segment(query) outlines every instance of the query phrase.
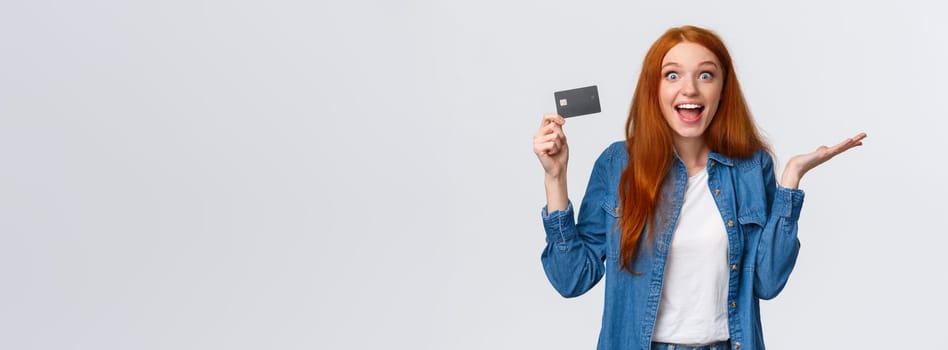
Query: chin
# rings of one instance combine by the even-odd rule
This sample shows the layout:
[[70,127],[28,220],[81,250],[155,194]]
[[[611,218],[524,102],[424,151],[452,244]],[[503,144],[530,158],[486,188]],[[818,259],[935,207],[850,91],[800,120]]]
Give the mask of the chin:
[[675,136],[686,139],[699,138],[703,137],[706,128],[697,129],[692,127],[688,128],[677,128],[673,130],[675,132]]

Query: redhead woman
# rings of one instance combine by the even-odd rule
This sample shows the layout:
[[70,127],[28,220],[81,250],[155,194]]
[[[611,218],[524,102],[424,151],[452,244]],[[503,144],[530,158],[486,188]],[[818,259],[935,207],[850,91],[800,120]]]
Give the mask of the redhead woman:
[[769,148],[759,134],[743,96],[729,53],[717,34],[702,28],[687,26],[670,29],[653,44],[645,56],[626,126],[626,139],[609,146],[596,161],[577,215],[567,196],[566,175],[568,151],[562,116],[547,114],[534,136],[534,150],[544,169],[547,204],[541,214],[548,242],[540,259],[550,283],[565,298],[583,294],[605,277],[605,304],[598,349],[732,349],[749,350],[764,349],[758,300],[775,298],[784,287],[795,264],[800,246],[796,230],[805,194],[797,187],[804,173],[863,142],[863,132],[832,147],[821,146],[813,152],[792,157],[786,165],[778,185]]

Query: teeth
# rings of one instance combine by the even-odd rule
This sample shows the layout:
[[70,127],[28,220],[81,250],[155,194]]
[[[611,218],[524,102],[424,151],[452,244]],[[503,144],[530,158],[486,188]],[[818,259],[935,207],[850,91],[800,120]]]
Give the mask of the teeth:
[[682,105],[678,105],[677,108],[682,109],[699,109],[703,107],[701,105],[693,104],[680,104]]

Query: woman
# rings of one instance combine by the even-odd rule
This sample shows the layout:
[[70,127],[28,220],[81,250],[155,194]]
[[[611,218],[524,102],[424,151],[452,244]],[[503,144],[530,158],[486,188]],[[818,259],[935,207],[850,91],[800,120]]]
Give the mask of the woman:
[[786,283],[798,255],[797,223],[805,194],[796,187],[804,173],[848,149],[862,144],[863,133],[832,147],[821,146],[814,152],[790,158],[778,187],[768,146],[761,138],[746,105],[727,49],[712,31],[687,25],[669,30],[654,43],[646,55],[627,122],[625,142],[616,142],[606,149],[595,163],[576,221],[567,195],[566,176],[568,149],[561,116],[547,114],[534,138],[534,150],[544,168],[547,205],[541,213],[548,240],[541,259],[549,281],[565,297],[581,296],[606,275],[605,307],[598,349],[764,349],[758,300],[775,298]]

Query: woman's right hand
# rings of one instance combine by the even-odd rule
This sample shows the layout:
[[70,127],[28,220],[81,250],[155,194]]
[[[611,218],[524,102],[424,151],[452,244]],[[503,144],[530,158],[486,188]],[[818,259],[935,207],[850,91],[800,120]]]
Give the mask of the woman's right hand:
[[557,114],[546,114],[543,118],[539,129],[534,135],[534,151],[541,163],[548,178],[565,178],[568,159],[568,147],[565,135],[562,128],[565,123],[565,119]]

